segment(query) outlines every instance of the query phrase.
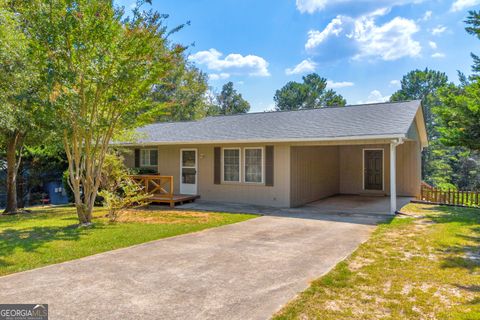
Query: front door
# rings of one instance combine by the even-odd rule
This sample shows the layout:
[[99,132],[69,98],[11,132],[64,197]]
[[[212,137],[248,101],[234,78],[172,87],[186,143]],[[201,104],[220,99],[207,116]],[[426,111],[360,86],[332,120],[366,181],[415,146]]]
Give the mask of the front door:
[[181,149],[180,153],[180,194],[197,195],[197,182],[198,178],[197,173],[197,149]]
[[383,150],[364,150],[364,190],[383,190]]

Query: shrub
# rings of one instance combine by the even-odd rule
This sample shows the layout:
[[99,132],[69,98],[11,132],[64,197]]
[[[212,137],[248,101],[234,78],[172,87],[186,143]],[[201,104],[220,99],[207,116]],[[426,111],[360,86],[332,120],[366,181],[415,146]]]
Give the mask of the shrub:
[[105,162],[102,171],[101,182],[99,194],[103,199],[104,206],[108,208],[109,212],[107,216],[113,223],[116,219],[119,211],[128,208],[142,206],[148,204],[148,199],[150,195],[144,192],[143,187],[131,179],[130,173],[124,164],[123,158],[121,156],[114,154],[108,154],[105,159]]

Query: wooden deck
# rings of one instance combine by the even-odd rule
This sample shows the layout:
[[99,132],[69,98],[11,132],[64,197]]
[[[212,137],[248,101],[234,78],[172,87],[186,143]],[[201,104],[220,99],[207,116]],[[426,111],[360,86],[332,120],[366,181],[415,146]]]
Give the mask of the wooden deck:
[[173,195],[171,196],[154,194],[149,200],[153,203],[165,203],[169,204],[172,208],[177,204],[181,205],[188,202],[193,202],[201,196],[197,195]]
[[147,175],[135,175],[130,177],[138,183],[143,186],[144,191],[152,195],[149,199],[151,203],[166,203],[173,207],[177,204],[182,204],[188,202],[192,202],[196,199],[200,197],[199,195],[190,195],[174,194],[174,187],[173,176]]

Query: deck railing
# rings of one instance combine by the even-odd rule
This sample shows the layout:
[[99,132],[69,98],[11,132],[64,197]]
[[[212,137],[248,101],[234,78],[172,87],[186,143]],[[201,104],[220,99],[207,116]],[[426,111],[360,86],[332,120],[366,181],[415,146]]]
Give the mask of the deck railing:
[[430,186],[430,185],[422,181],[421,190],[421,201],[436,204],[442,204],[459,206],[480,207],[480,192],[476,191],[452,190],[444,190]]
[[173,176],[148,175],[132,175],[131,178],[143,186],[145,192],[154,195],[159,195],[167,197],[172,197],[173,199],[174,193],[174,185]]

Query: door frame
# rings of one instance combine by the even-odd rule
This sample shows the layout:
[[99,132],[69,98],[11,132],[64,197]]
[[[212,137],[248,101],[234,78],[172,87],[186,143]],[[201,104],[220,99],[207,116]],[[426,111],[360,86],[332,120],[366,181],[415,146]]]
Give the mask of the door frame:
[[[377,191],[378,192],[384,192],[385,190],[385,152],[384,148],[363,148],[362,151],[362,190],[364,191],[373,192]],[[365,176],[366,172],[365,171],[365,151],[382,151],[382,188],[381,190],[367,189],[365,187]]]
[[[180,167],[179,184],[179,188],[180,194],[185,194],[183,193],[182,192],[182,169],[184,168],[183,163],[183,151],[195,151],[195,183],[195,192],[192,194],[197,195],[198,193],[198,149],[196,148],[181,148],[180,151],[180,164],[179,162]],[[193,168],[191,167],[184,167],[187,168]]]

